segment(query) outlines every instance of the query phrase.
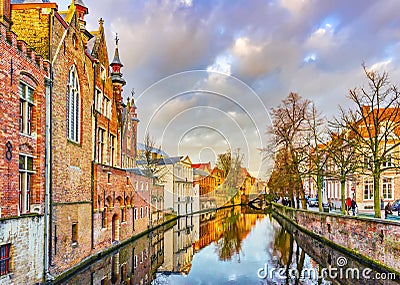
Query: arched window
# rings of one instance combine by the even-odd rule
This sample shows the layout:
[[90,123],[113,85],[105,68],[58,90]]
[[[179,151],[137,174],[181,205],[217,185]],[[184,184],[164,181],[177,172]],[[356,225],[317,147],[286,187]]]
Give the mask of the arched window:
[[67,135],[69,140],[76,142],[80,142],[80,99],[79,82],[77,72],[75,66],[73,65],[70,70],[68,80],[67,90],[68,94],[67,103]]

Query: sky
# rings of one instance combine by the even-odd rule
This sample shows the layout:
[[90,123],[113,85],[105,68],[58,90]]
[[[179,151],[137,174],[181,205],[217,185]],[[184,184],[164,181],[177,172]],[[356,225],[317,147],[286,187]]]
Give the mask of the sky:
[[[400,0],[241,0],[83,0],[90,12],[86,17],[88,31],[97,30],[99,18],[104,19],[109,52],[111,58],[115,48],[114,36],[118,32],[120,57],[124,65],[122,71],[127,82],[123,92],[126,99],[133,90],[140,120],[139,141],[147,131],[169,155],[190,155],[192,162],[207,161],[215,163],[217,154],[226,150],[239,148],[245,157],[245,164],[254,175],[261,177],[267,172],[259,149],[265,147],[269,142],[267,131],[271,124],[269,113],[272,107],[276,107],[291,91],[313,101],[320,112],[329,120],[338,115],[338,106],[353,107],[346,97],[349,89],[366,84],[361,65],[380,71],[387,71],[392,82],[397,85],[400,81]],[[70,1],[57,1],[60,10],[65,10]]]

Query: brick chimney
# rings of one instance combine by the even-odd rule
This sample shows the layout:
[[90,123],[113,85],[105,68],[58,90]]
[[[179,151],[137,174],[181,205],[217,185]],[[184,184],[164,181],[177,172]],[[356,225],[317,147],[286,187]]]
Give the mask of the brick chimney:
[[0,22],[5,25],[7,29],[10,29],[12,23],[11,20],[11,5],[10,0],[0,0]]

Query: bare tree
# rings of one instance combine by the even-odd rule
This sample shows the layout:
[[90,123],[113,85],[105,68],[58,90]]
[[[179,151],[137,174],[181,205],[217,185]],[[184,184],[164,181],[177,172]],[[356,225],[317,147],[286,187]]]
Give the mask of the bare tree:
[[[307,144],[304,138],[308,130],[308,126],[307,123],[310,116],[310,101],[302,98],[296,93],[290,93],[276,109],[272,109],[273,127],[268,131],[275,136],[276,142],[276,151],[278,151],[282,148],[286,149],[290,157],[292,170],[295,177],[295,183],[292,185],[298,201],[300,197],[302,201],[302,208],[306,207],[305,197],[302,179],[301,165],[306,158],[306,152]],[[293,205],[294,203],[293,194],[291,198]]]
[[288,194],[291,198],[293,195],[293,185],[298,181],[297,178],[296,172],[291,161],[290,156],[285,148],[281,148],[278,152],[275,157],[275,162],[273,171],[268,182],[268,188],[275,194],[279,194],[280,196],[284,196]]
[[144,150],[142,151],[140,159],[143,161],[141,165],[142,165],[142,170],[144,171],[146,176],[156,178],[157,182],[162,182],[162,177],[166,175],[165,167],[158,162],[160,162],[160,158],[161,146],[156,146],[155,139],[151,136],[149,132],[146,132],[144,140]]
[[319,211],[322,211],[322,195],[323,181],[325,174],[325,170],[328,157],[326,149],[326,129],[323,124],[323,120],[320,114],[318,113],[314,104],[312,104],[310,114],[307,119],[308,127],[308,133],[306,136],[309,143],[308,157],[307,161],[309,166],[308,172],[313,178],[316,183],[317,188],[318,198]]
[[223,171],[224,178],[223,187],[225,192],[231,196],[236,194],[241,185],[240,184],[244,181],[244,177],[242,166],[244,155],[240,153],[239,147],[234,153],[229,149],[224,153],[219,155],[216,163],[217,167]]
[[328,160],[326,170],[326,177],[341,181],[340,182],[340,186],[341,190],[340,192],[341,198],[341,211],[344,215],[346,211],[345,202],[346,197],[345,189],[346,181],[349,179],[354,179],[354,175],[358,167],[359,163],[359,152],[358,154],[355,144],[354,146],[355,141],[350,139],[349,138],[346,133],[347,129],[342,129],[338,126],[333,125],[330,129],[330,141],[326,146],[326,150],[328,153]]
[[372,175],[373,179],[373,195],[369,195],[368,199],[373,197],[374,201],[375,218],[381,218],[380,203],[380,177],[383,172],[398,166],[398,164],[393,161],[399,158],[395,154],[400,145],[400,130],[399,126],[400,118],[399,108],[400,100],[400,94],[397,87],[391,83],[387,72],[380,73],[376,71],[368,70],[363,63],[363,69],[368,82],[368,86],[355,88],[349,91],[348,97],[354,102],[356,106],[355,110],[350,110],[346,111],[341,108],[341,115],[340,119],[336,121],[337,125],[349,129],[349,138],[354,141],[355,146],[364,159],[364,165],[367,175]]

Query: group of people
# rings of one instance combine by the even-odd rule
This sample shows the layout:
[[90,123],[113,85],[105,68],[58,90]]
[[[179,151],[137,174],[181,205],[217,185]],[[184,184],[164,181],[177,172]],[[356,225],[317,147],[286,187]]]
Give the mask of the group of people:
[[[355,216],[358,212],[358,206],[353,196],[353,198],[348,197],[345,202],[346,208],[346,215],[350,215],[350,211],[351,211],[353,216]],[[386,220],[388,215],[392,215],[393,213],[391,209],[392,207],[391,202],[387,202],[389,203],[384,207],[385,213],[385,218]],[[291,202],[289,198],[288,197],[284,197],[283,199],[282,197],[282,204],[285,206],[291,206]],[[330,209],[331,207],[331,203],[330,198],[328,202]],[[399,206],[398,214],[400,217],[400,208]]]
[[354,217],[358,211],[358,206],[353,196],[353,198],[348,197],[346,200],[346,214],[350,215],[350,210],[351,210]]

